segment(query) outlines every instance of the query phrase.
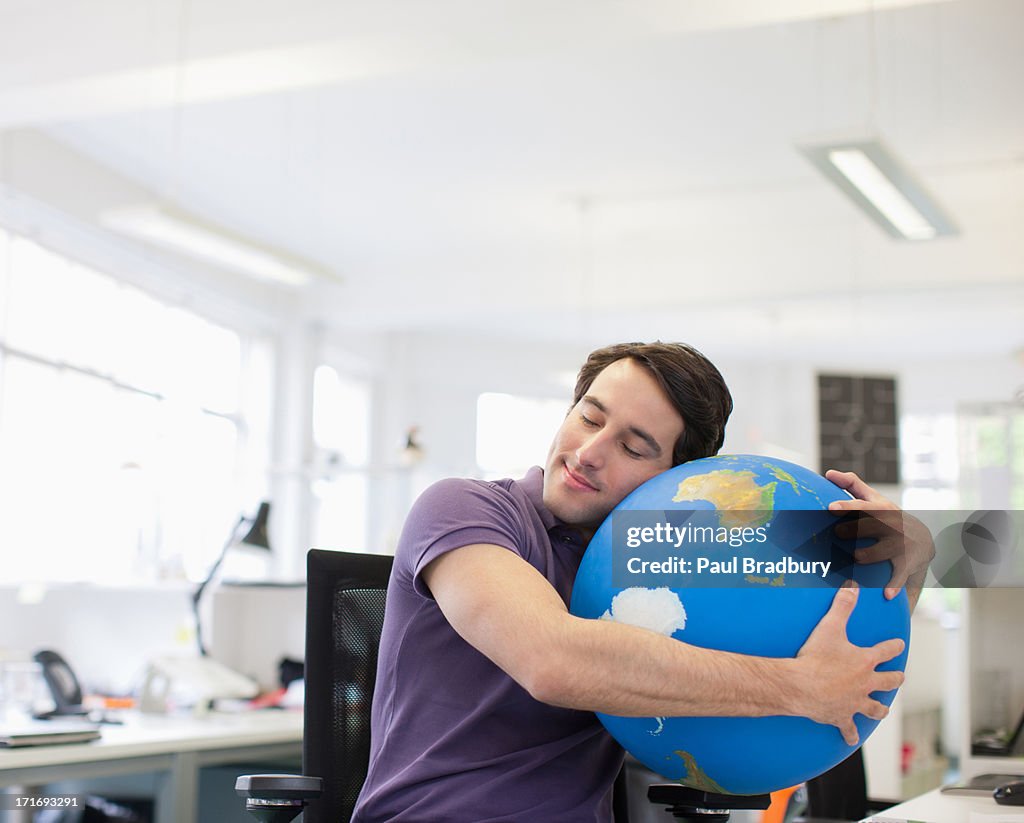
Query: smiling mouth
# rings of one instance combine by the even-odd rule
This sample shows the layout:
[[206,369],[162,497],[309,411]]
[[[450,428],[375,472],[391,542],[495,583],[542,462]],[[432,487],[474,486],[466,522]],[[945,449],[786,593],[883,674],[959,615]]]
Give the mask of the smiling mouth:
[[563,461],[563,470],[567,480],[567,484],[572,488],[584,491],[597,491],[596,487],[582,476],[576,473]]

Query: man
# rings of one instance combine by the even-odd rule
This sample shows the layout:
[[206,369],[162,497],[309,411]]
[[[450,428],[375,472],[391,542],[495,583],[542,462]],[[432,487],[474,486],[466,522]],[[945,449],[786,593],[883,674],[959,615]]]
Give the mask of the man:
[[[857,742],[854,714],[881,719],[888,710],[869,695],[899,687],[903,675],[874,669],[903,651],[897,638],[863,649],[848,643],[844,626],[858,599],[856,589],[840,589],[831,608],[794,659],[768,659],[707,650],[625,624],[574,618],[568,611],[573,580],[589,538],[612,509],[638,485],[674,465],[718,452],[733,402],[721,374],[702,354],[685,345],[654,343],[611,346],[592,353],[580,373],[571,409],[556,435],[543,470],[534,468],[520,481],[444,480],[428,489],[410,511],[398,548],[389,588],[373,712],[370,769],[353,819],[359,821],[610,820],[610,788],[624,756],[592,712],[637,716],[723,715],[728,716],[799,715],[836,726],[850,744]],[[835,473],[831,478],[860,498],[849,505],[895,508],[854,475]],[[905,563],[889,585],[895,591],[907,581]]]

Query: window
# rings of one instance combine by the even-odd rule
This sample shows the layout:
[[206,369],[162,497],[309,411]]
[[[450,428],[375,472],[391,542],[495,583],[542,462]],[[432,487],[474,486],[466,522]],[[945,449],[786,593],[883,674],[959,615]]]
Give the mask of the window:
[[316,458],[312,488],[314,511],[312,539],[315,546],[328,549],[355,551],[369,551],[368,539],[370,410],[371,396],[369,382],[340,374],[330,365],[320,365],[314,373],[313,432]]
[[958,485],[959,465],[957,454],[957,428],[955,416],[951,414],[934,414],[930,415],[903,415],[900,422],[901,472],[903,481],[902,506],[908,510],[929,510],[956,509],[959,503]]
[[139,290],[54,253],[25,238],[0,232],[0,369],[0,545],[4,546],[6,580],[123,582],[204,575],[240,511],[250,509],[263,495],[270,433],[265,416],[250,427],[239,400],[246,395],[251,408],[268,408],[273,359],[269,340],[244,336],[184,308],[168,305]]
[[543,464],[554,435],[565,418],[568,407],[567,401],[496,393],[484,393],[477,398],[477,416],[476,463],[486,479],[506,477],[521,477],[531,466]]
[[369,461],[370,411],[370,398],[369,387],[367,382],[340,375],[332,366],[322,365],[316,369],[314,377],[313,432],[315,445],[329,454],[332,461],[342,466],[365,467]]
[[960,445],[962,504],[974,508],[996,508],[1018,510],[1024,508],[1024,404],[1017,402],[990,402],[962,406],[958,411],[958,430]]

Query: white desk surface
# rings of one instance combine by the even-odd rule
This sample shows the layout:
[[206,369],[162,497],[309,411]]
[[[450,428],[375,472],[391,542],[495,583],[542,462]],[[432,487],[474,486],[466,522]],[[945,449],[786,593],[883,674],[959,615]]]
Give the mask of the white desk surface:
[[876,815],[881,819],[892,818],[896,820],[919,821],[923,823],[1004,823],[1024,823],[1024,807],[1002,806],[997,804],[991,796],[971,796],[942,794],[938,788],[925,794],[902,803]]
[[102,725],[100,739],[86,743],[34,746],[0,750],[0,771],[35,767],[143,757],[184,752],[196,752],[298,742],[302,740],[303,720],[302,711],[265,711],[238,713],[212,713],[203,717],[188,715],[144,715],[128,712],[123,725]]
[[157,774],[155,823],[190,823],[199,819],[198,801],[199,773],[203,767],[232,763],[281,762],[281,758],[292,759],[300,756],[303,731],[302,711],[264,711],[236,713],[212,713],[200,718],[190,715],[167,716],[128,714],[123,725],[102,725],[100,739],[84,743],[35,746],[0,750],[0,792],[6,787],[34,787],[60,781],[145,773]]

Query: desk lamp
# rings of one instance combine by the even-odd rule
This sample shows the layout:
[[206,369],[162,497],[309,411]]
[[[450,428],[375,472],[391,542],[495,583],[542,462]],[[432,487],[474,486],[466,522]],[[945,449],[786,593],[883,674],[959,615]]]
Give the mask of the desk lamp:
[[[267,528],[270,509],[270,502],[262,501],[254,518],[241,515],[229,535],[216,561],[193,595],[193,609],[195,617],[197,642],[200,655],[206,657],[210,654],[203,643],[199,606],[202,595],[214,577],[230,549],[237,544],[258,548],[267,551],[271,551]],[[249,530],[241,540],[236,539],[242,528],[251,523]]]

